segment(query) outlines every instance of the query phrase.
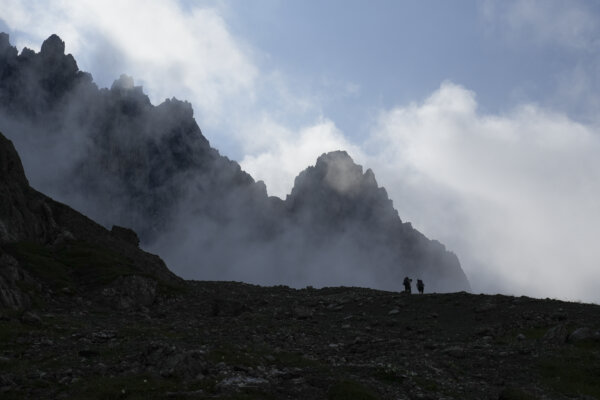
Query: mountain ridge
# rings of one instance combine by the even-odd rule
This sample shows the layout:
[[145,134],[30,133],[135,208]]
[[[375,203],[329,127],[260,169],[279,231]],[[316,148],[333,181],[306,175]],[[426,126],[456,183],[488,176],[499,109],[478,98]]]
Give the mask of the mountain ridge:
[[[113,225],[111,231],[70,207],[33,189],[13,143],[0,132],[0,396],[4,399],[113,399],[333,399],[491,399],[508,400],[529,399],[586,400],[600,398],[600,309],[599,305],[509,296],[459,293],[434,294],[427,280],[425,294],[414,294],[357,287],[338,287],[348,268],[335,277],[336,287],[294,289],[283,285],[267,287],[237,282],[183,280],[173,274],[159,257],[139,249],[140,240],[133,230]],[[428,240],[408,223],[402,222],[383,188],[379,188],[373,173],[355,164],[345,151],[326,153],[299,175],[295,189],[285,201],[275,199],[267,209],[246,208],[241,211],[269,211],[270,221],[289,222],[261,228],[258,244],[274,234],[284,244],[307,246],[304,250],[324,254],[329,248],[331,258],[311,259],[309,254],[293,254],[307,267],[324,260],[323,268],[346,267],[335,258],[358,257],[370,275],[381,267],[391,281],[393,272],[373,258],[388,251],[407,267],[412,261],[419,272],[425,270],[430,257],[443,256],[450,272],[452,255],[438,242]],[[264,197],[264,186],[250,184],[259,205]],[[182,215],[206,222],[204,213]],[[230,209],[218,222],[225,224],[233,216]],[[115,88],[132,86],[126,77]],[[234,244],[216,236],[214,243]],[[121,159],[108,157],[106,167]],[[114,152],[133,151],[116,146]],[[437,252],[420,246],[438,246]],[[434,268],[435,277],[440,278],[440,268]],[[363,245],[375,247],[364,253]],[[207,256],[196,248],[198,258]]]
[[74,57],[64,54],[64,42],[56,35],[49,36],[38,53],[24,48],[20,55],[9,43],[7,34],[0,36],[0,126],[23,151],[24,162],[39,189],[79,210],[106,226],[117,225],[130,227],[139,234],[143,246],[161,255],[178,274],[188,278],[245,280],[254,283],[281,283],[299,285],[361,284],[388,289],[399,286],[404,275],[410,274],[428,281],[431,288],[438,291],[470,290],[469,284],[457,258],[437,242],[431,241],[400,219],[384,188],[379,188],[371,169],[363,174],[347,153],[335,152],[320,156],[315,165],[300,173],[290,194],[284,200],[268,196],[263,181],[256,182],[235,162],[219,154],[203,135],[194,118],[191,104],[172,98],[155,107],[131,77],[122,74],[109,89],[98,89],[90,74],[79,71]]

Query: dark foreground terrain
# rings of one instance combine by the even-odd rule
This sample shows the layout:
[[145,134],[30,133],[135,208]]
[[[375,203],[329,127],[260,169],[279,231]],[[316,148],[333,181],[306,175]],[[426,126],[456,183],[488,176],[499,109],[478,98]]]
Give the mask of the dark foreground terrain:
[[[124,303],[119,292],[107,287],[100,292],[58,287],[65,282],[53,281],[57,286],[49,289],[31,288],[37,294],[29,311],[4,312],[0,317],[0,397],[4,399],[23,398],[138,399],[155,398],[282,399],[600,399],[600,306],[504,296],[473,295],[468,293],[411,295],[358,288],[293,289],[286,287],[263,287],[231,282],[187,282],[177,287],[149,291],[152,304],[140,305],[133,300]],[[31,245],[25,251],[46,260],[59,260],[65,249],[51,251]],[[25,254],[24,245],[8,249],[19,258]]]
[[[413,295],[357,288],[291,289],[287,287],[261,287],[238,283],[185,281],[173,274],[159,257],[142,251],[135,231],[115,226],[110,231],[71,208],[52,199],[30,187],[14,145],[0,134],[0,399],[4,399],[329,399],[600,399],[600,306],[500,296],[471,295],[466,293]],[[198,251],[198,269],[208,263]]]

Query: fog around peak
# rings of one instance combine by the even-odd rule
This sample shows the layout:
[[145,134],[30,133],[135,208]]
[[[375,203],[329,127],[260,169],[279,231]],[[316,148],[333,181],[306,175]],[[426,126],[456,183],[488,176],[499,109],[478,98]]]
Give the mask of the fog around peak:
[[[380,186],[385,187],[401,217],[429,237],[438,239],[456,253],[476,292],[497,293],[600,302],[595,284],[600,278],[596,241],[600,225],[595,199],[600,192],[597,176],[598,116],[600,85],[598,46],[600,7],[592,2],[509,0],[502,2],[439,3],[435,9],[422,2],[386,2],[375,7],[359,3],[344,4],[342,14],[338,2],[261,2],[249,4],[229,0],[190,2],[180,0],[108,2],[81,0],[76,3],[5,0],[0,22],[20,51],[27,47],[38,51],[43,41],[55,32],[65,41],[65,52],[74,54],[81,69],[92,72],[97,85],[109,88],[121,73],[132,75],[155,105],[172,96],[192,102],[195,116],[212,146],[236,161],[255,179],[265,181],[268,193],[284,198],[293,190],[294,178],[324,152],[345,149],[357,163],[373,170]],[[53,163],[67,164],[76,154],[67,152]],[[31,164],[44,159],[30,154]]]
[[286,284],[294,287],[336,285],[366,286],[396,290],[406,273],[426,279],[432,291],[469,290],[469,284],[456,255],[401,221],[385,190],[378,186],[372,171],[367,173],[344,150],[324,154],[297,177],[295,186],[285,200],[268,196],[265,183],[257,182],[236,163],[212,148],[198,126],[190,103],[172,98],[155,106],[133,78],[123,74],[107,89],[98,88],[89,74],[79,71],[73,56],[64,54],[64,43],[55,35],[43,42],[41,53],[23,51],[18,55],[7,47],[1,57],[3,90],[1,128],[15,142],[34,187],[72,206],[108,227],[115,225],[131,227],[139,234],[144,247],[159,254],[175,272],[187,279],[241,280],[261,284]]

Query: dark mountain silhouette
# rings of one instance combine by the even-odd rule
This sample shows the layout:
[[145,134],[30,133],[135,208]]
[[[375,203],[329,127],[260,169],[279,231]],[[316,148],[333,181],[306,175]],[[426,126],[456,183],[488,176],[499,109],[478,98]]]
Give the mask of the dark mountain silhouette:
[[431,282],[435,288],[451,287],[458,281],[467,282],[458,259],[453,253],[448,253],[442,244],[428,239],[408,223],[402,223],[385,189],[378,186],[373,172],[369,169],[363,173],[362,167],[355,164],[346,152],[337,151],[320,156],[314,167],[309,167],[296,178],[294,187],[285,202],[291,220],[312,238],[312,246],[319,248],[321,253],[326,253],[332,249],[344,250],[346,260],[352,260],[353,264],[366,266],[378,276],[383,276],[399,284],[405,275],[419,276]]
[[154,107],[139,86],[134,88],[132,79],[124,75],[112,85],[110,90],[97,88],[89,74],[80,72],[72,56],[64,54],[64,44],[56,34],[44,41],[39,55],[25,48],[19,56],[4,33],[0,38],[0,104],[9,123],[23,125],[21,133],[40,147],[39,152],[48,151],[58,165],[65,156],[68,160],[63,170],[35,183],[44,191],[58,198],[78,198],[75,203],[87,214],[104,223],[110,220],[119,220],[124,225],[134,227],[146,242],[153,239],[153,232],[164,229],[177,202],[189,191],[196,191],[195,208],[209,212],[217,218],[224,217],[229,207],[227,198],[235,187],[264,192],[264,186],[255,188],[253,179],[241,170],[238,164],[220,156],[216,150],[212,149],[195,122],[190,104],[173,99]]
[[364,172],[344,151],[321,155],[314,167],[310,167],[298,176],[291,194],[284,200],[267,196],[265,185],[244,172],[237,163],[222,156],[210,146],[194,119],[191,104],[173,98],[155,106],[130,77],[123,75],[108,89],[97,88],[89,74],[79,70],[73,56],[64,54],[64,42],[54,34],[44,42],[39,53],[24,48],[20,54],[10,45],[8,35],[0,33],[0,128],[12,139],[19,150],[33,186],[49,195],[74,207],[105,226],[118,225],[130,227],[138,232],[143,246],[162,255],[174,271],[187,278],[206,279],[232,279],[265,284],[284,283],[294,285],[351,285],[398,289],[404,274],[424,279],[430,290],[441,291],[469,290],[469,285],[456,256],[438,242],[429,240],[407,223],[402,222],[383,188],[379,188],[371,170]]

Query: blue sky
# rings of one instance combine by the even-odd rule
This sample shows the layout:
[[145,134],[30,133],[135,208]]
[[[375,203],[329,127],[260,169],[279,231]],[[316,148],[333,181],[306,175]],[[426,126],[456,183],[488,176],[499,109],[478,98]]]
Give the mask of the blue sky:
[[19,50],[26,46],[37,50],[50,33],[59,33],[83,70],[91,72],[99,86],[109,86],[122,72],[133,76],[155,103],[172,96],[191,101],[203,133],[220,152],[240,162],[255,178],[265,180],[270,194],[286,196],[296,175],[325,151],[345,148],[357,162],[373,169],[380,184],[386,187],[401,217],[430,237],[438,239],[458,254],[475,291],[496,292],[600,301],[594,282],[600,281],[599,259],[600,209],[595,201],[600,195],[600,133],[598,116],[600,85],[600,4],[588,1],[530,0],[490,1],[283,1],[275,0],[167,1],[58,1],[0,0],[0,28],[8,32]]
[[[327,83],[355,84],[361,96],[351,96],[325,105],[325,113],[346,131],[353,131],[361,108],[391,107],[425,97],[447,79],[477,92],[479,107],[487,112],[501,112],[511,108],[517,102],[533,101],[549,106],[559,106],[549,99],[559,90],[562,80],[580,64],[595,61],[597,48],[581,49],[579,41],[592,40],[596,32],[581,32],[591,38],[580,37],[576,32],[577,26],[566,26],[569,43],[560,42],[559,38],[546,37],[546,31],[535,34],[530,31],[549,29],[537,26],[538,21],[527,21],[531,16],[507,16],[512,10],[501,2],[464,1],[456,2],[430,1],[374,1],[367,4],[363,1],[303,1],[299,2],[269,1],[259,3],[238,1],[225,8],[233,32],[251,43],[267,55],[265,66],[281,70],[312,91],[328,91]],[[590,18],[597,16],[600,6],[593,3],[562,2],[564,8],[572,5]],[[559,17],[562,10],[551,2],[524,2],[548,8],[549,19]],[[588,110],[565,107],[578,118],[589,117]],[[566,33],[556,32],[556,37]],[[513,2],[515,10],[519,2]]]

